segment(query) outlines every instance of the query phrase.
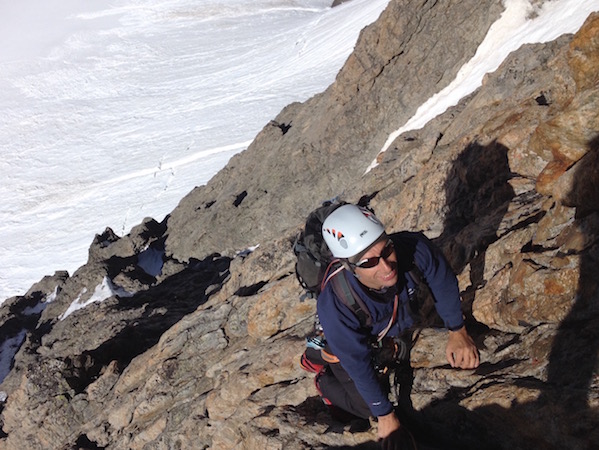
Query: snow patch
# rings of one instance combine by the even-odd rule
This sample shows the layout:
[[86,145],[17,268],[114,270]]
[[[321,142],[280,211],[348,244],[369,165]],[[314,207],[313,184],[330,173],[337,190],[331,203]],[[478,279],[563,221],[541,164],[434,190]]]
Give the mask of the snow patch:
[[34,315],[41,314],[48,304],[52,302],[56,299],[58,292],[58,286],[56,286],[54,290],[51,294],[41,301],[36,305],[32,307],[27,307],[23,309],[23,315]]
[[104,277],[102,282],[96,287],[91,297],[87,300],[82,302],[81,297],[88,291],[85,287],[80,294],[71,304],[63,314],[59,316],[59,320],[63,320],[75,311],[82,309],[91,304],[97,302],[102,302],[105,300],[114,296],[125,297],[130,297],[134,295],[121,288],[114,285],[108,277]]
[[248,247],[248,248],[237,252],[235,256],[238,256],[243,258],[254,252],[259,246],[259,244],[254,246]]

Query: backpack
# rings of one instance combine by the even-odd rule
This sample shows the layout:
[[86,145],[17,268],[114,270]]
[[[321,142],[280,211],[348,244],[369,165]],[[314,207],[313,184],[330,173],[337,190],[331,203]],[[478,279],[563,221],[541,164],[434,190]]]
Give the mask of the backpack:
[[297,260],[295,266],[296,276],[300,284],[306,290],[299,301],[303,301],[307,298],[316,298],[327,283],[331,283],[336,296],[354,312],[358,318],[362,327],[370,327],[372,322],[370,314],[357,293],[353,289],[346,278],[348,275],[338,259],[334,258],[322,236],[322,225],[324,221],[335,209],[348,203],[336,200],[325,202],[310,213],[305,223],[304,229],[296,237],[293,248]]

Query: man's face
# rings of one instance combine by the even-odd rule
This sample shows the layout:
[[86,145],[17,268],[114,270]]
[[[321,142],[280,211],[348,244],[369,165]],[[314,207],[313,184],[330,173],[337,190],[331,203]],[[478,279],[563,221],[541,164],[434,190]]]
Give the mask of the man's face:
[[397,265],[397,257],[391,241],[386,238],[375,243],[359,260],[364,261],[370,258],[379,257],[378,264],[372,267],[367,268],[363,267],[355,267],[355,272],[361,283],[370,288],[380,290],[380,289],[390,287],[396,284],[398,280]]

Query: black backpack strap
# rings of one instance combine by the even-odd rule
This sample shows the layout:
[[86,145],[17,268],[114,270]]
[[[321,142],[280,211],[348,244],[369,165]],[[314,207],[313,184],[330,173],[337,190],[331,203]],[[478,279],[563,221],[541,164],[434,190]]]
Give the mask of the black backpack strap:
[[436,299],[421,270],[414,262],[407,273],[412,279],[416,286],[416,290],[409,297],[409,306],[411,314],[418,323],[420,328],[428,327],[435,328],[444,328],[444,323],[436,309]]
[[416,262],[412,262],[412,264],[410,268],[407,272],[417,286],[422,285],[426,285],[426,280],[425,282],[424,276],[422,272],[415,263]]
[[357,317],[362,328],[370,328],[372,325],[372,318],[365,304],[349,283],[346,277],[345,269],[338,274],[330,279],[334,293],[346,306],[348,306]]

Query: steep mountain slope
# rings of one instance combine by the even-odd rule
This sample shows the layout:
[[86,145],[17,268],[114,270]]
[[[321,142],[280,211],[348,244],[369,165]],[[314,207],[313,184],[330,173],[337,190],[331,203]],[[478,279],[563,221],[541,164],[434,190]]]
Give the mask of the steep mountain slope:
[[[7,394],[1,413],[3,435],[0,446],[7,449],[161,449],[165,448],[258,449],[378,448],[374,431],[354,432],[330,417],[317,396],[311,376],[300,370],[298,360],[313,325],[314,303],[297,301],[301,292],[294,275],[291,241],[308,211],[321,200],[342,193],[345,200],[369,202],[391,230],[423,230],[442,248],[458,275],[468,326],[480,347],[482,363],[477,371],[453,371],[444,360],[444,331],[427,329],[419,331],[411,356],[411,367],[402,374],[401,400],[405,421],[423,443],[443,448],[478,449],[587,449],[599,446],[598,304],[599,235],[599,14],[593,13],[578,33],[544,44],[527,45],[515,52],[475,92],[419,130],[400,135],[367,174],[363,173],[401,117],[406,120],[419,104],[451,80],[461,65],[471,56],[501,10],[501,2],[411,2],[395,0],[375,24],[363,32],[358,46],[332,87],[305,103],[290,105],[258,135],[249,150],[235,158],[209,184],[190,193],[163,224],[148,219],[123,239],[108,230],[93,242],[88,263],[70,277],[60,272],[33,286],[26,296],[8,300],[0,310],[0,329],[6,337],[26,336],[0,389]],[[257,249],[234,256],[233,252],[259,242]]]
[[[169,231],[166,243],[167,252],[177,259],[185,261],[192,257],[200,258],[215,251],[219,252],[240,250],[272,238],[297,225],[318,202],[343,193],[347,188],[356,184],[391,132],[413,115],[419,105],[453,80],[457,72],[475,53],[491,25],[502,13],[501,0],[469,1],[423,2],[397,1],[391,2],[378,21],[363,31],[354,51],[338,75],[335,83],[325,92],[302,104],[291,104],[265,127],[246,151],[233,158],[229,164],[206,185],[196,189],[183,199],[168,219]],[[230,218],[245,217],[240,221]]]

